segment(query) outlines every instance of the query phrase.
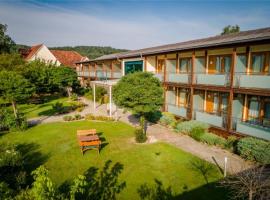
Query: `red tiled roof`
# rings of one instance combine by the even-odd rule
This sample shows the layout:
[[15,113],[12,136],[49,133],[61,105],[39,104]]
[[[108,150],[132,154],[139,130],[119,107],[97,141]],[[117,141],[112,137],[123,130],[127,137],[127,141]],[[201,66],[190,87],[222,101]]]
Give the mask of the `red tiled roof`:
[[57,59],[60,63],[66,66],[72,67],[76,67],[76,64],[74,63],[84,61],[88,58],[86,57],[84,57],[77,52],[73,51],[57,50],[50,50],[51,52]]
[[37,52],[43,45],[44,44],[40,44],[33,46],[30,48],[28,53],[25,57],[26,60],[31,59],[36,52],[37,54]]

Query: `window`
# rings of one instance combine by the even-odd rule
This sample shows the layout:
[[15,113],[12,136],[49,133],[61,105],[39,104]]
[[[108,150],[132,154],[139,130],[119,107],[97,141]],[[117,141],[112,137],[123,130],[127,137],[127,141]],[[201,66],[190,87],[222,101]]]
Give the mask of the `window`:
[[200,73],[205,72],[205,58],[203,57],[197,57],[195,60],[195,71]]
[[186,89],[183,89],[177,88],[176,92],[177,100],[177,106],[182,107],[187,107],[188,99],[188,93]]
[[235,72],[238,73],[236,72],[240,73],[239,72],[241,73],[246,72],[247,62],[247,56],[245,55],[237,55],[237,59]]
[[263,120],[263,125],[269,127],[270,127],[270,100],[269,100],[265,102],[264,107],[264,113],[263,111],[264,115]]
[[251,121],[257,121],[259,118],[260,107],[260,103],[257,97],[252,97],[249,101],[248,108],[249,106],[248,115],[248,120]]
[[191,58],[181,58],[179,64],[179,72],[182,73],[187,73],[191,72]]
[[228,105],[228,95],[227,94],[223,94],[221,97],[221,112],[223,113],[227,113]]
[[165,68],[165,60],[158,60],[158,64],[156,69],[156,73],[162,73],[164,68]]
[[231,56],[209,56],[208,73],[212,74],[217,73],[229,73],[231,69]]
[[265,55],[266,54],[261,53],[263,54],[253,54],[252,57],[252,72],[257,73],[265,72],[264,71]]

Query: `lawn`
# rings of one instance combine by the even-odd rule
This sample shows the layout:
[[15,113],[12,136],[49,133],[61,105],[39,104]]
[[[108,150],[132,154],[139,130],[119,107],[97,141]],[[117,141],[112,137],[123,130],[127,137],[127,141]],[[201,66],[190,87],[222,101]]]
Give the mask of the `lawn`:
[[[98,122],[78,121],[76,122],[64,122],[44,124],[33,127],[22,133],[8,133],[0,136],[0,141],[24,144],[29,150],[28,154],[33,154],[36,165],[43,164],[50,170],[50,175],[55,182],[59,186],[66,181],[70,181],[79,174],[83,174],[88,168],[93,167],[102,168],[107,160],[112,160],[113,163],[118,162],[122,164],[124,169],[120,175],[120,179],[126,182],[126,188],[119,194],[118,199],[139,199],[137,189],[142,183],[154,184],[154,179],[160,180],[166,187],[171,186],[174,193],[177,199],[226,199],[223,189],[214,187],[214,183],[221,178],[221,174],[218,169],[214,166],[208,178],[211,183],[207,186],[205,180],[199,172],[191,168],[191,161],[198,160],[198,158],[190,154],[180,150],[168,144],[163,143],[145,144],[135,144],[133,141],[133,128],[126,124],[118,122]],[[90,128],[96,128],[108,144],[102,148],[99,155],[96,150],[87,151],[84,156],[81,153],[76,138],[76,129],[88,129]]]
[[52,105],[56,103],[56,102],[63,103],[63,106],[71,106],[74,102],[75,101],[71,101],[69,98],[65,97],[59,97],[49,96],[45,103],[39,104],[22,104],[18,105],[18,107],[19,111],[25,114],[27,118],[31,118],[43,116],[50,116],[55,114],[55,112],[52,108]]

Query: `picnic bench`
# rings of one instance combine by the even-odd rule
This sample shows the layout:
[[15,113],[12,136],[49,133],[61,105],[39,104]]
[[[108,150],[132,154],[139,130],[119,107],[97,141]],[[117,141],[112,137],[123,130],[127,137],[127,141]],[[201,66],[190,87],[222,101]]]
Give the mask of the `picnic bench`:
[[99,154],[100,147],[101,145],[101,141],[99,137],[96,132],[96,129],[92,129],[88,130],[77,130],[77,136],[80,147],[82,154],[84,154],[84,152],[90,149],[97,149]]

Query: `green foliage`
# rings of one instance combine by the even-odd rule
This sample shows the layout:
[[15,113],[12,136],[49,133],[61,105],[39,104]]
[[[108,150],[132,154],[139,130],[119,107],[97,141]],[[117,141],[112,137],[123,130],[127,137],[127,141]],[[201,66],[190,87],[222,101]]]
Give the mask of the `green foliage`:
[[53,47],[49,49],[63,50],[74,51],[75,51],[81,54],[81,55],[86,56],[90,59],[93,59],[99,57],[103,55],[107,55],[109,54],[123,52],[128,50],[122,49],[117,49],[110,47],[91,46],[77,46],[73,47],[67,46],[65,47]]
[[198,141],[201,141],[201,137],[204,135],[205,131],[205,129],[203,127],[199,126],[195,126],[191,131],[190,136],[194,139]]
[[147,113],[145,117],[147,121],[154,123],[157,123],[160,119],[162,117],[162,113],[159,111],[155,111],[153,112]]
[[5,182],[0,182],[0,199],[5,200],[11,200],[12,198],[12,191]]
[[208,124],[201,122],[193,120],[189,121],[187,121],[178,123],[176,126],[176,131],[179,132],[189,135],[191,134],[193,129],[198,127],[205,130],[206,131],[208,130],[209,126]]
[[71,96],[71,100],[73,101],[77,101],[78,99],[78,95],[75,93],[74,92]]
[[160,123],[163,125],[171,127],[175,127],[177,121],[176,121],[175,117],[172,113],[166,112],[164,112],[163,111],[162,116],[160,119]]
[[238,141],[238,138],[234,136],[229,136],[226,141],[224,145],[225,148],[231,150],[232,152],[236,152],[237,145]]
[[[149,113],[153,112],[158,111],[163,103],[163,90],[160,81],[154,77],[152,73],[144,72],[137,72],[135,73],[129,74],[121,78],[119,82],[113,87],[113,99],[116,105],[120,107],[123,107],[129,110],[138,115],[146,117]],[[141,128],[145,131],[145,126]]]
[[74,117],[70,116],[67,115],[63,117],[63,120],[66,121],[72,121],[74,119],[72,118]]
[[63,103],[57,102],[56,103],[52,105],[52,109],[54,110],[56,114],[62,114],[67,112],[67,111],[63,105]]
[[136,128],[134,132],[135,134],[135,138],[136,142],[140,143],[144,143],[147,139],[147,137],[143,130],[144,129],[139,128],[137,130]]
[[12,131],[19,130],[26,130],[28,127],[28,125],[26,117],[21,113],[17,113],[17,117],[15,117],[12,111],[8,109],[2,108],[4,109],[0,109],[0,131],[3,130],[8,130]]
[[155,186],[149,186],[149,185],[145,183],[140,186],[137,190],[141,199],[144,200],[169,200],[174,199],[171,187],[165,188],[164,187],[161,181],[155,179]]
[[79,175],[74,181],[71,187],[70,194],[70,199],[73,200],[87,199],[114,200],[116,199],[116,195],[120,193],[126,186],[126,182],[119,182],[118,178],[123,169],[123,165],[119,163],[114,164],[111,168],[111,165],[112,161],[108,160],[105,164],[102,171],[101,171],[99,176],[95,176],[88,171],[85,175]]
[[4,70],[8,71],[12,71],[21,72],[24,68],[25,70],[24,64],[25,66],[25,62],[19,54],[8,54],[2,53],[4,54],[0,54],[0,71]]
[[221,147],[225,147],[223,146],[227,143],[226,139],[223,138],[219,136],[212,133],[206,132],[200,137],[200,141],[205,143],[209,145],[217,145]]
[[3,24],[0,24],[0,54],[3,53],[10,53],[15,51],[16,50],[16,46],[15,42],[11,39],[11,37],[6,34],[7,30],[7,25]]
[[224,27],[222,32],[221,35],[224,35],[232,33],[236,33],[240,32],[240,27],[237,25],[233,26],[229,25],[225,27]]
[[31,188],[31,192],[33,199],[40,200],[52,200],[56,199],[57,195],[56,196],[56,191],[55,187],[53,183],[49,177],[49,173],[47,169],[43,166],[41,166],[34,171],[32,173],[34,180],[33,187]]
[[198,159],[192,159],[190,162],[190,168],[195,171],[202,175],[206,182],[207,185],[209,182],[209,175],[210,177],[212,170],[213,172],[213,165],[212,165],[204,160]]
[[83,118],[80,114],[77,114],[73,117],[77,120],[79,120]]
[[91,120],[106,121],[113,121],[115,120],[111,117],[103,116],[96,116],[92,114],[87,114],[85,117],[86,120]]
[[245,159],[258,162],[264,164],[270,164],[270,142],[259,139],[258,139],[251,137],[248,137],[240,139],[237,145],[237,151],[241,157],[245,158]]
[[[105,96],[107,93],[106,89],[102,87],[98,87],[96,86],[95,88],[96,102],[98,102],[102,104],[103,103],[105,103],[105,99],[104,101]],[[91,87],[88,92],[85,95],[86,98],[93,101],[93,90]]]

